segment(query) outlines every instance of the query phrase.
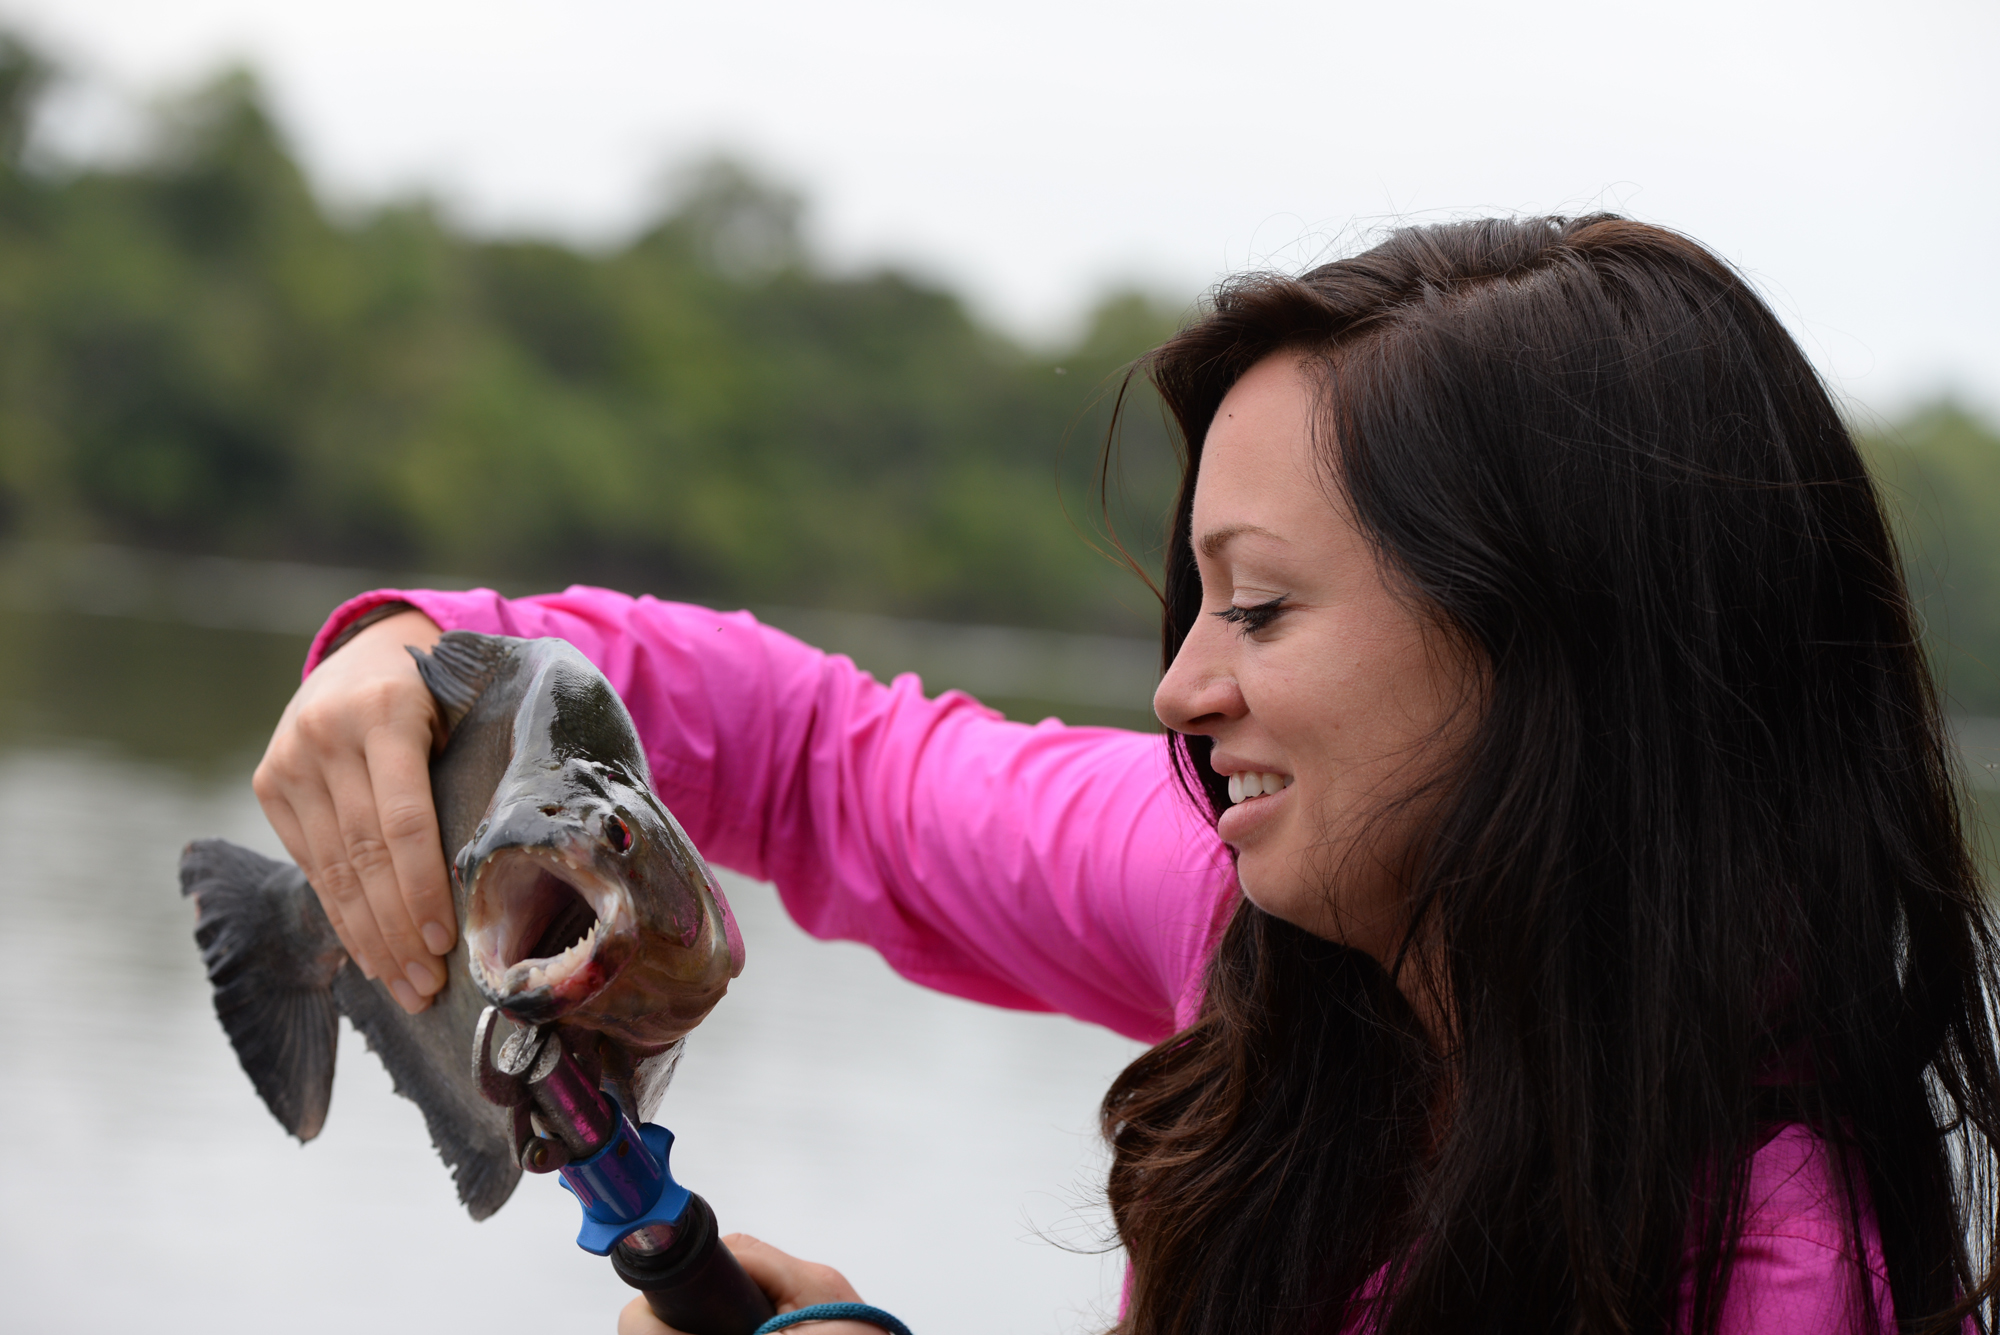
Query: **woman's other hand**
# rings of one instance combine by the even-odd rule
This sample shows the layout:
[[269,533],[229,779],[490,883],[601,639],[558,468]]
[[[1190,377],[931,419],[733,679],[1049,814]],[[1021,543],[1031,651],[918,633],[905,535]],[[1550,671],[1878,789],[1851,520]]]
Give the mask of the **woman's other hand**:
[[[723,1241],[749,1276],[766,1293],[779,1314],[822,1303],[863,1301],[849,1282],[832,1267],[801,1260],[751,1236],[741,1233],[724,1236]],[[682,1335],[656,1318],[643,1296],[634,1298],[621,1312],[617,1327],[618,1335]],[[854,1321],[826,1321],[798,1328],[814,1335],[882,1335],[881,1329],[869,1323]]]
[[368,626],[316,667],[286,707],[252,782],[271,826],[310,881],[345,949],[368,978],[380,978],[407,1012],[423,1011],[446,981],[442,955],[451,949],[457,927],[430,787],[428,760],[444,740],[443,722],[406,646],[427,648],[441,637],[438,625],[412,609]]

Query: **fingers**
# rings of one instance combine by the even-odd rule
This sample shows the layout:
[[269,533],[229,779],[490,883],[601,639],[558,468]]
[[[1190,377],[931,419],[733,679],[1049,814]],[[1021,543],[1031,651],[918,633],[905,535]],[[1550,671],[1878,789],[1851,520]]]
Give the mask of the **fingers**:
[[[387,797],[371,773],[364,757],[345,753],[329,758],[325,773],[337,838],[332,848],[317,849],[317,873],[339,905],[345,920],[368,917],[382,946],[373,961],[384,983],[402,1007],[413,1012],[444,985],[443,964],[431,955],[409,909],[382,824],[379,807]],[[356,897],[365,903],[366,915],[357,912]],[[408,802],[407,794],[393,797],[399,803]]]
[[[828,1266],[802,1260],[752,1236],[738,1233],[725,1236],[723,1241],[744,1270],[772,1300],[780,1312],[827,1302],[861,1302],[859,1295],[840,1272]],[[835,1335],[837,1328],[830,1322],[826,1328],[830,1335]],[[873,1329],[858,1325],[857,1330]]]
[[434,956],[450,951],[456,936],[456,919],[437,817],[432,803],[427,752],[416,750],[391,733],[371,733],[364,750],[375,803],[375,815],[392,864],[394,882],[401,888],[404,908],[425,949]]
[[[660,1321],[642,1295],[631,1300],[620,1312],[617,1325],[617,1335],[683,1335],[680,1331]],[[868,1323],[848,1321],[810,1323],[810,1335],[882,1335],[880,1328]],[[779,1309],[796,1311],[796,1305]]]
[[[275,775],[267,764],[260,766],[253,779],[253,785],[265,815],[290,856],[311,879],[310,868],[315,864],[302,825]],[[362,956],[343,921],[337,905],[325,896],[320,896],[323,910],[346,952],[359,966]]]
[[[841,1274],[830,1267],[798,1259],[748,1234],[727,1234],[722,1240],[751,1279],[757,1283],[781,1313],[823,1303],[863,1301]],[[643,1295],[630,1301],[620,1312],[616,1335],[681,1335],[675,1329],[658,1320]],[[869,1323],[851,1321],[812,1322],[813,1335],[881,1335],[880,1329]]]
[[[345,949],[366,977],[376,979],[393,963],[362,886],[349,863],[336,807],[323,773],[312,771],[302,773],[282,767],[268,756],[255,781],[268,816],[315,891],[330,922],[335,923]],[[296,833],[286,838],[288,828]]]
[[428,758],[440,731],[434,702],[402,645],[435,641],[438,628],[415,612],[372,625],[315,670],[289,704],[252,782],[269,821],[308,878],[349,955],[368,977],[379,978],[407,1012],[421,1011],[444,983],[444,964],[434,956],[449,950],[456,933],[448,879],[429,787]]
[[324,783],[299,786],[291,792],[292,806],[304,835],[305,855],[300,864],[331,919],[337,914],[345,929],[351,955],[367,978],[389,980],[384,975],[395,968],[394,954],[389,950],[363,885],[347,856],[346,842],[336,804],[328,787]]
[[681,1335],[681,1333],[661,1322],[653,1313],[644,1297],[640,1296],[631,1300],[620,1312],[617,1324],[617,1335]]

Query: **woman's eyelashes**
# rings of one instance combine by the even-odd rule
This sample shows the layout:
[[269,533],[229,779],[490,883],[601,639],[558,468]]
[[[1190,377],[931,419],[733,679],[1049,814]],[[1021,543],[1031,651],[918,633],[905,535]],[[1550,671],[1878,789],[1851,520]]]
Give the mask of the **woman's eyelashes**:
[[1224,621],[1237,626],[1247,633],[1254,633],[1265,629],[1280,616],[1285,609],[1285,598],[1281,595],[1262,603],[1245,606],[1233,605],[1213,614]]

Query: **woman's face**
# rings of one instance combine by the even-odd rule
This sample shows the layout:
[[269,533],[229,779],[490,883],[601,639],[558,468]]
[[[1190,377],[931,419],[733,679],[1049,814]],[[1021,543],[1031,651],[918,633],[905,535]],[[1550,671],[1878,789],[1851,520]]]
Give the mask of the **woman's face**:
[[1232,802],[1217,830],[1235,852],[1242,890],[1259,907],[1309,931],[1386,958],[1399,941],[1399,874],[1420,811],[1395,805],[1436,769],[1466,716],[1454,717],[1469,677],[1440,633],[1386,585],[1373,548],[1357,529],[1313,448],[1312,391],[1296,358],[1279,354],[1241,377],[1221,404],[1202,448],[1190,529],[1202,587],[1202,611],[1154,697],[1157,716],[1173,730],[1212,737],[1211,765],[1231,781]]

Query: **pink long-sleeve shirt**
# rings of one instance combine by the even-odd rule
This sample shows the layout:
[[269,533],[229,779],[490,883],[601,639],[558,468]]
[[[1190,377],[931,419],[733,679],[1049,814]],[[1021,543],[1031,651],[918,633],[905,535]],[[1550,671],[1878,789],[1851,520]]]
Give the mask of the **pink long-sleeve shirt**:
[[[581,587],[513,601],[492,592],[374,591],[341,606],[311,646],[308,673],[343,627],[382,602],[407,601],[444,628],[568,640],[600,667],[626,702],[646,746],[655,791],[711,861],[775,884],[788,912],[813,936],[866,942],[907,979],[999,1007],[1061,1012],[1151,1042],[1192,1021],[1200,1004],[1203,966],[1241,895],[1225,848],[1176,788],[1161,737],[1112,729],[1010,723],[958,691],[927,699],[914,675],[882,685],[841,656],[826,655],[739,612],[734,614]],[[1796,1124],[1782,1128],[1753,1157],[1744,1232],[1728,1289],[1722,1329],[1729,1335],[1848,1330],[1849,1313],[1873,1314],[1883,1330],[1895,1329],[1874,1215],[1863,1202],[1860,1267],[1846,1235],[1844,1203],[1822,1140]],[[1694,1291],[1691,1266],[1682,1286],[1684,1308]]]

